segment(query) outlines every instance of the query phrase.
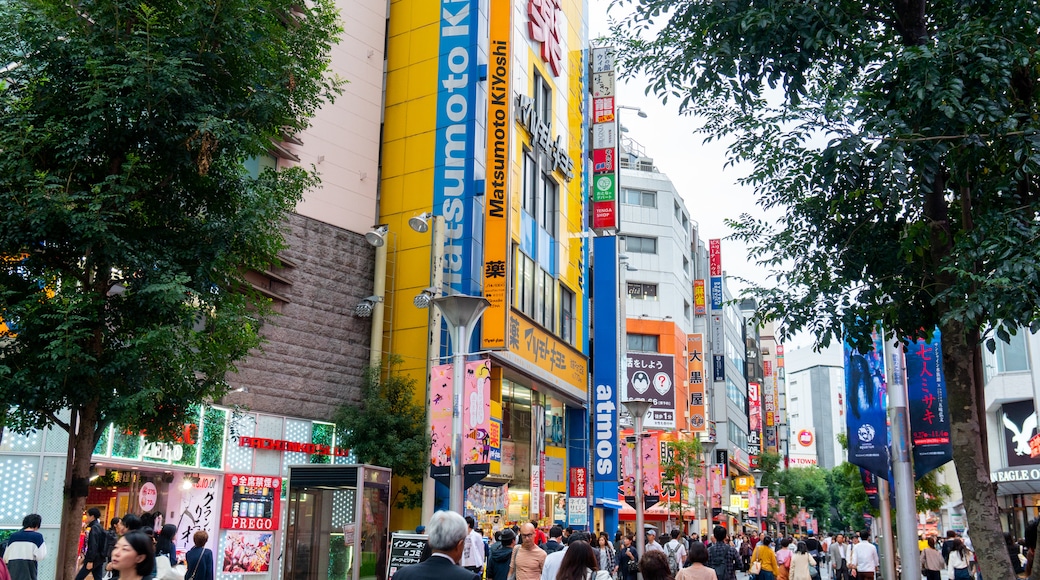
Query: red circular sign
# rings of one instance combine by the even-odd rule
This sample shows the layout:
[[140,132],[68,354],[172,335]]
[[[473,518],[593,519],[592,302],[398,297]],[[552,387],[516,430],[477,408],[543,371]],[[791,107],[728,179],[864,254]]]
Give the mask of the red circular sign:
[[800,445],[807,447],[811,446],[813,442],[813,435],[811,431],[806,429],[804,429],[798,432],[797,439]]

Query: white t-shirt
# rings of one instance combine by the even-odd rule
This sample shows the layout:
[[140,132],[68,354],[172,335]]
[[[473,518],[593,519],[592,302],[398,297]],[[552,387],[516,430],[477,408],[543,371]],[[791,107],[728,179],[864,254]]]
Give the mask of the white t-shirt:
[[869,572],[875,572],[879,564],[879,557],[876,547],[868,541],[862,540],[852,547],[851,555],[850,566],[855,566],[856,571]]
[[666,557],[670,551],[674,550],[676,560],[678,563],[680,569],[682,569],[686,560],[687,552],[682,543],[675,539],[673,539],[664,545]]
[[484,544],[482,536],[474,530],[468,534],[464,547],[460,565],[464,567],[475,567],[484,565]]

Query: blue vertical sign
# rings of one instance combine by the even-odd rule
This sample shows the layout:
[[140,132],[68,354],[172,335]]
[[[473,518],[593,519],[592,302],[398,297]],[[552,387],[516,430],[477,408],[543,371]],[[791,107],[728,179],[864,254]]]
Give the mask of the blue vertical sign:
[[849,440],[848,461],[886,479],[889,477],[889,437],[887,423],[887,385],[882,334],[876,330],[873,335],[873,348],[863,355],[846,340],[844,344],[844,362],[846,386],[848,440]]
[[616,248],[617,240],[616,236],[601,236],[593,239],[594,275],[592,279],[594,300],[592,301],[593,313],[594,350],[592,360],[592,406],[590,410],[593,436],[592,476],[593,482],[614,482],[614,494],[600,494],[598,487],[596,496],[617,499],[616,483],[619,475],[618,428],[618,399],[619,351],[617,331],[619,323],[618,284],[618,262]]
[[433,212],[445,218],[445,283],[455,291],[466,294],[480,293],[482,253],[481,247],[483,212],[477,197],[473,166],[476,158],[476,117],[482,106],[477,97],[478,77],[477,71],[478,55],[479,2],[475,0],[441,0],[441,8],[435,152]]
[[948,405],[946,387],[942,369],[943,363],[940,331],[936,328],[931,341],[919,340],[913,343],[905,343],[905,362],[907,377],[908,410],[910,417],[910,433],[913,449],[915,479],[919,479],[928,473],[953,459]]
[[710,306],[711,310],[721,310],[723,305],[723,280],[721,276],[712,276],[710,279]]

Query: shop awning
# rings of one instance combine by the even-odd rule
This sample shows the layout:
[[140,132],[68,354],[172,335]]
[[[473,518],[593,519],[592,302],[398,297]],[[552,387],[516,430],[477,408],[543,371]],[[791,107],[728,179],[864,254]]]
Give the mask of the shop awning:
[[629,506],[623,502],[602,498],[597,498],[595,505],[603,508],[617,510],[619,511],[624,509]]

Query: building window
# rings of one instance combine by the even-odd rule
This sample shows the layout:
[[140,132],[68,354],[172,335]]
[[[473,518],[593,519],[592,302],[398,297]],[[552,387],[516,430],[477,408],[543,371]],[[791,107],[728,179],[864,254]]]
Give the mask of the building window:
[[561,284],[560,289],[560,311],[559,334],[562,340],[569,344],[573,345],[575,340],[576,320],[575,322],[576,294]]
[[733,421],[728,421],[728,435],[731,444],[741,449],[747,449],[747,434],[736,425]]
[[549,127],[551,135],[552,124],[552,89],[548,82],[535,70],[533,82],[534,108],[540,118],[545,125]]
[[628,297],[632,299],[656,300],[658,295],[658,284],[648,284],[633,282],[628,282],[627,287]]
[[537,273],[538,281],[535,311],[533,317],[537,323],[549,330],[555,332],[554,324],[555,322],[555,279],[547,272],[538,268]]
[[523,157],[523,176],[522,209],[532,216],[535,215],[535,211],[537,195],[537,189],[539,182],[538,176],[539,172],[538,164],[536,159],[530,151],[526,151]]
[[691,309],[690,304],[688,301],[684,300],[684,318],[687,322],[691,320]]
[[685,273],[687,278],[689,278],[690,274],[690,263],[689,259],[685,256],[683,256],[683,272]]
[[534,261],[521,252],[517,251],[516,270],[514,277],[516,289],[516,303],[517,307],[520,311],[533,318],[534,309],[535,285],[535,271],[537,268]]
[[656,335],[634,334],[627,334],[627,350],[631,352],[650,352],[654,353],[658,352],[658,345],[659,337]]
[[624,188],[621,191],[621,203],[629,205],[633,205],[651,208],[657,208],[657,192]]
[[727,378],[726,383],[726,390],[727,398],[741,410],[742,414],[747,415],[747,397],[734,382]]
[[543,173],[541,186],[539,203],[540,207],[540,224],[554,239],[558,237],[557,226],[559,187],[559,185],[550,173]]
[[988,348],[983,348],[984,360],[987,380],[1002,373],[1021,372],[1029,370],[1028,352],[1025,331],[1021,331],[1014,335],[1010,336],[1010,342],[1006,343],[998,338],[994,338],[995,350],[991,353]]
[[626,236],[626,251],[636,253],[657,254],[657,239],[648,237],[634,236],[628,235],[630,236]]

